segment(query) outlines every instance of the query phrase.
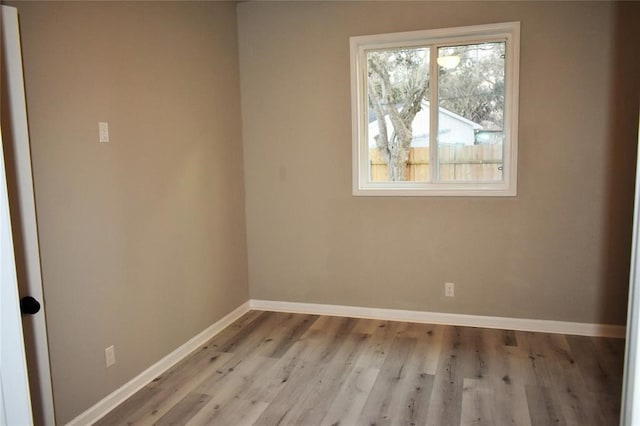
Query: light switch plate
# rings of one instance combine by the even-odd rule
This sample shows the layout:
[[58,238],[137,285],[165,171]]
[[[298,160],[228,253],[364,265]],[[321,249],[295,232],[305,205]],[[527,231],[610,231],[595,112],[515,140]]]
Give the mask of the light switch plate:
[[103,143],[108,142],[109,142],[109,134],[108,123],[106,122],[100,122],[98,123],[99,133],[99,142]]

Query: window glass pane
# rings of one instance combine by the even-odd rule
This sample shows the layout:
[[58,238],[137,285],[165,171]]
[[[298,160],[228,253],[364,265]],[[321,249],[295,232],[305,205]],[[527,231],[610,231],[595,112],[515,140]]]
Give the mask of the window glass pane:
[[439,106],[438,121],[438,176],[441,181],[503,181],[505,84],[505,42],[490,42],[485,43],[444,47],[438,48],[438,102]]
[[368,147],[369,157],[369,182],[407,181],[428,181],[430,176],[429,163],[429,48],[420,47],[385,50],[367,50]]

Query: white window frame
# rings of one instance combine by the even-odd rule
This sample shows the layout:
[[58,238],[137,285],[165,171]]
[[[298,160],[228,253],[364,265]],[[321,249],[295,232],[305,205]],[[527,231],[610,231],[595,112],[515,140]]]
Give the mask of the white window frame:
[[[358,196],[515,196],[517,192],[517,152],[520,22],[509,22],[483,25],[350,37],[351,71],[353,173],[353,195]],[[436,62],[437,48],[453,44],[471,44],[492,41],[506,41],[504,134],[503,155],[503,180],[499,182],[370,182],[369,178],[367,80],[367,66],[366,51],[371,50],[422,46],[430,47],[431,57],[430,65],[431,93],[431,105],[437,105],[437,66]],[[432,130],[430,134],[431,158],[432,169],[435,169],[437,150],[437,132]],[[431,129],[437,129],[437,109],[431,108]]]

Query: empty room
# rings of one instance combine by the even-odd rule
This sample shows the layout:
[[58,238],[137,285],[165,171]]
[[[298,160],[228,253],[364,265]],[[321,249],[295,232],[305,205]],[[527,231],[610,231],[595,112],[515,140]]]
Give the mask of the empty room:
[[[640,3],[611,1],[3,1],[2,136],[12,234],[33,423],[37,425],[187,424],[192,425],[617,425],[625,415],[625,351],[630,283],[633,279],[634,206],[640,96]],[[16,87],[24,88],[26,119],[15,113]],[[21,49],[21,61],[4,52],[11,37]],[[4,9],[18,16],[13,38]],[[27,118],[28,140],[16,134]],[[24,83],[8,83],[12,75],[22,75]],[[34,295],[34,310],[23,300]]]

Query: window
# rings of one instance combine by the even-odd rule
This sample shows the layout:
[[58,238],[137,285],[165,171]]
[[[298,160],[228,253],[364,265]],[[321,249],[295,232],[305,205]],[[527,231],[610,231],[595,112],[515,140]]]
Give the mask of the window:
[[352,120],[353,124],[353,195],[430,196],[512,196],[516,194],[517,163],[517,129],[519,38],[519,22],[466,27],[351,37]]

